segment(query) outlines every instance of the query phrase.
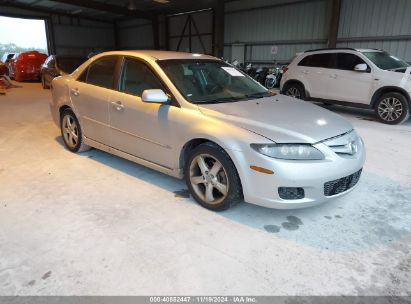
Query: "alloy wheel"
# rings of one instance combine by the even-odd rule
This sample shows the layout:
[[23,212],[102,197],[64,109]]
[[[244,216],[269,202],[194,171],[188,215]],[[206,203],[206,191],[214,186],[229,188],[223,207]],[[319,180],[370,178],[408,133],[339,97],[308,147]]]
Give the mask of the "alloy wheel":
[[65,142],[70,148],[74,149],[78,143],[79,137],[79,132],[77,124],[74,118],[70,115],[65,115],[63,119],[63,125],[62,123],[63,130],[63,134]]
[[398,119],[402,116],[403,112],[404,111],[403,106],[400,100],[394,97],[387,97],[381,101],[378,107],[378,115],[385,121],[390,122],[394,121]]
[[295,87],[291,87],[286,91],[286,95],[292,97],[296,98],[301,99],[301,95],[299,90],[297,90],[299,89]]
[[228,175],[222,163],[212,156],[207,154],[200,154],[192,160],[190,167],[190,182],[193,189],[197,196],[206,203],[213,205],[221,203],[228,195],[229,186]]

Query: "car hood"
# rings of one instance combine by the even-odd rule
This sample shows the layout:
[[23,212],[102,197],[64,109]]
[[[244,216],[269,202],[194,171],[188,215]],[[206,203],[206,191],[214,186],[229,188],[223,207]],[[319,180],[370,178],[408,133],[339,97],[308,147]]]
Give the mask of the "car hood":
[[348,132],[353,129],[352,124],[340,116],[313,104],[283,95],[277,95],[275,96],[252,100],[234,102],[210,104],[199,105],[199,109],[204,115],[216,118],[236,125],[267,138],[278,143],[308,143],[312,144]]

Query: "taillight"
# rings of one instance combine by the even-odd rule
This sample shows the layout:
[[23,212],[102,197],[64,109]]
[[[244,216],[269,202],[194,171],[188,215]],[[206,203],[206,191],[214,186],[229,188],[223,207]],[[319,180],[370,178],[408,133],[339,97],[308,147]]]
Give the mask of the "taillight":
[[288,67],[283,67],[283,74],[284,74],[290,69]]

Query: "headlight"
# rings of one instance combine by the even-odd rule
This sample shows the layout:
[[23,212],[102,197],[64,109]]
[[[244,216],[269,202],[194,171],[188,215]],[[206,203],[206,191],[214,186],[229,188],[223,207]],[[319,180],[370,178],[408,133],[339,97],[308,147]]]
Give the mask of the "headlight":
[[274,158],[290,160],[320,160],[324,159],[323,153],[309,144],[251,144],[251,147],[258,152],[264,155]]

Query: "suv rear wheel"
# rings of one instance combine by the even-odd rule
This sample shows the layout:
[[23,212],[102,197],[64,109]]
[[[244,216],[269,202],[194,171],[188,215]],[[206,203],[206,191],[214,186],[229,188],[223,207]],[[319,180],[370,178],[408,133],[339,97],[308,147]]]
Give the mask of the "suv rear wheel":
[[409,115],[409,105],[408,101],[406,97],[400,93],[396,92],[391,92],[383,95],[378,99],[375,110],[377,116],[380,121],[384,123],[393,125],[401,123],[408,119]]
[[285,95],[299,99],[305,100],[305,89],[301,84],[297,83],[291,83],[285,85],[283,91]]

